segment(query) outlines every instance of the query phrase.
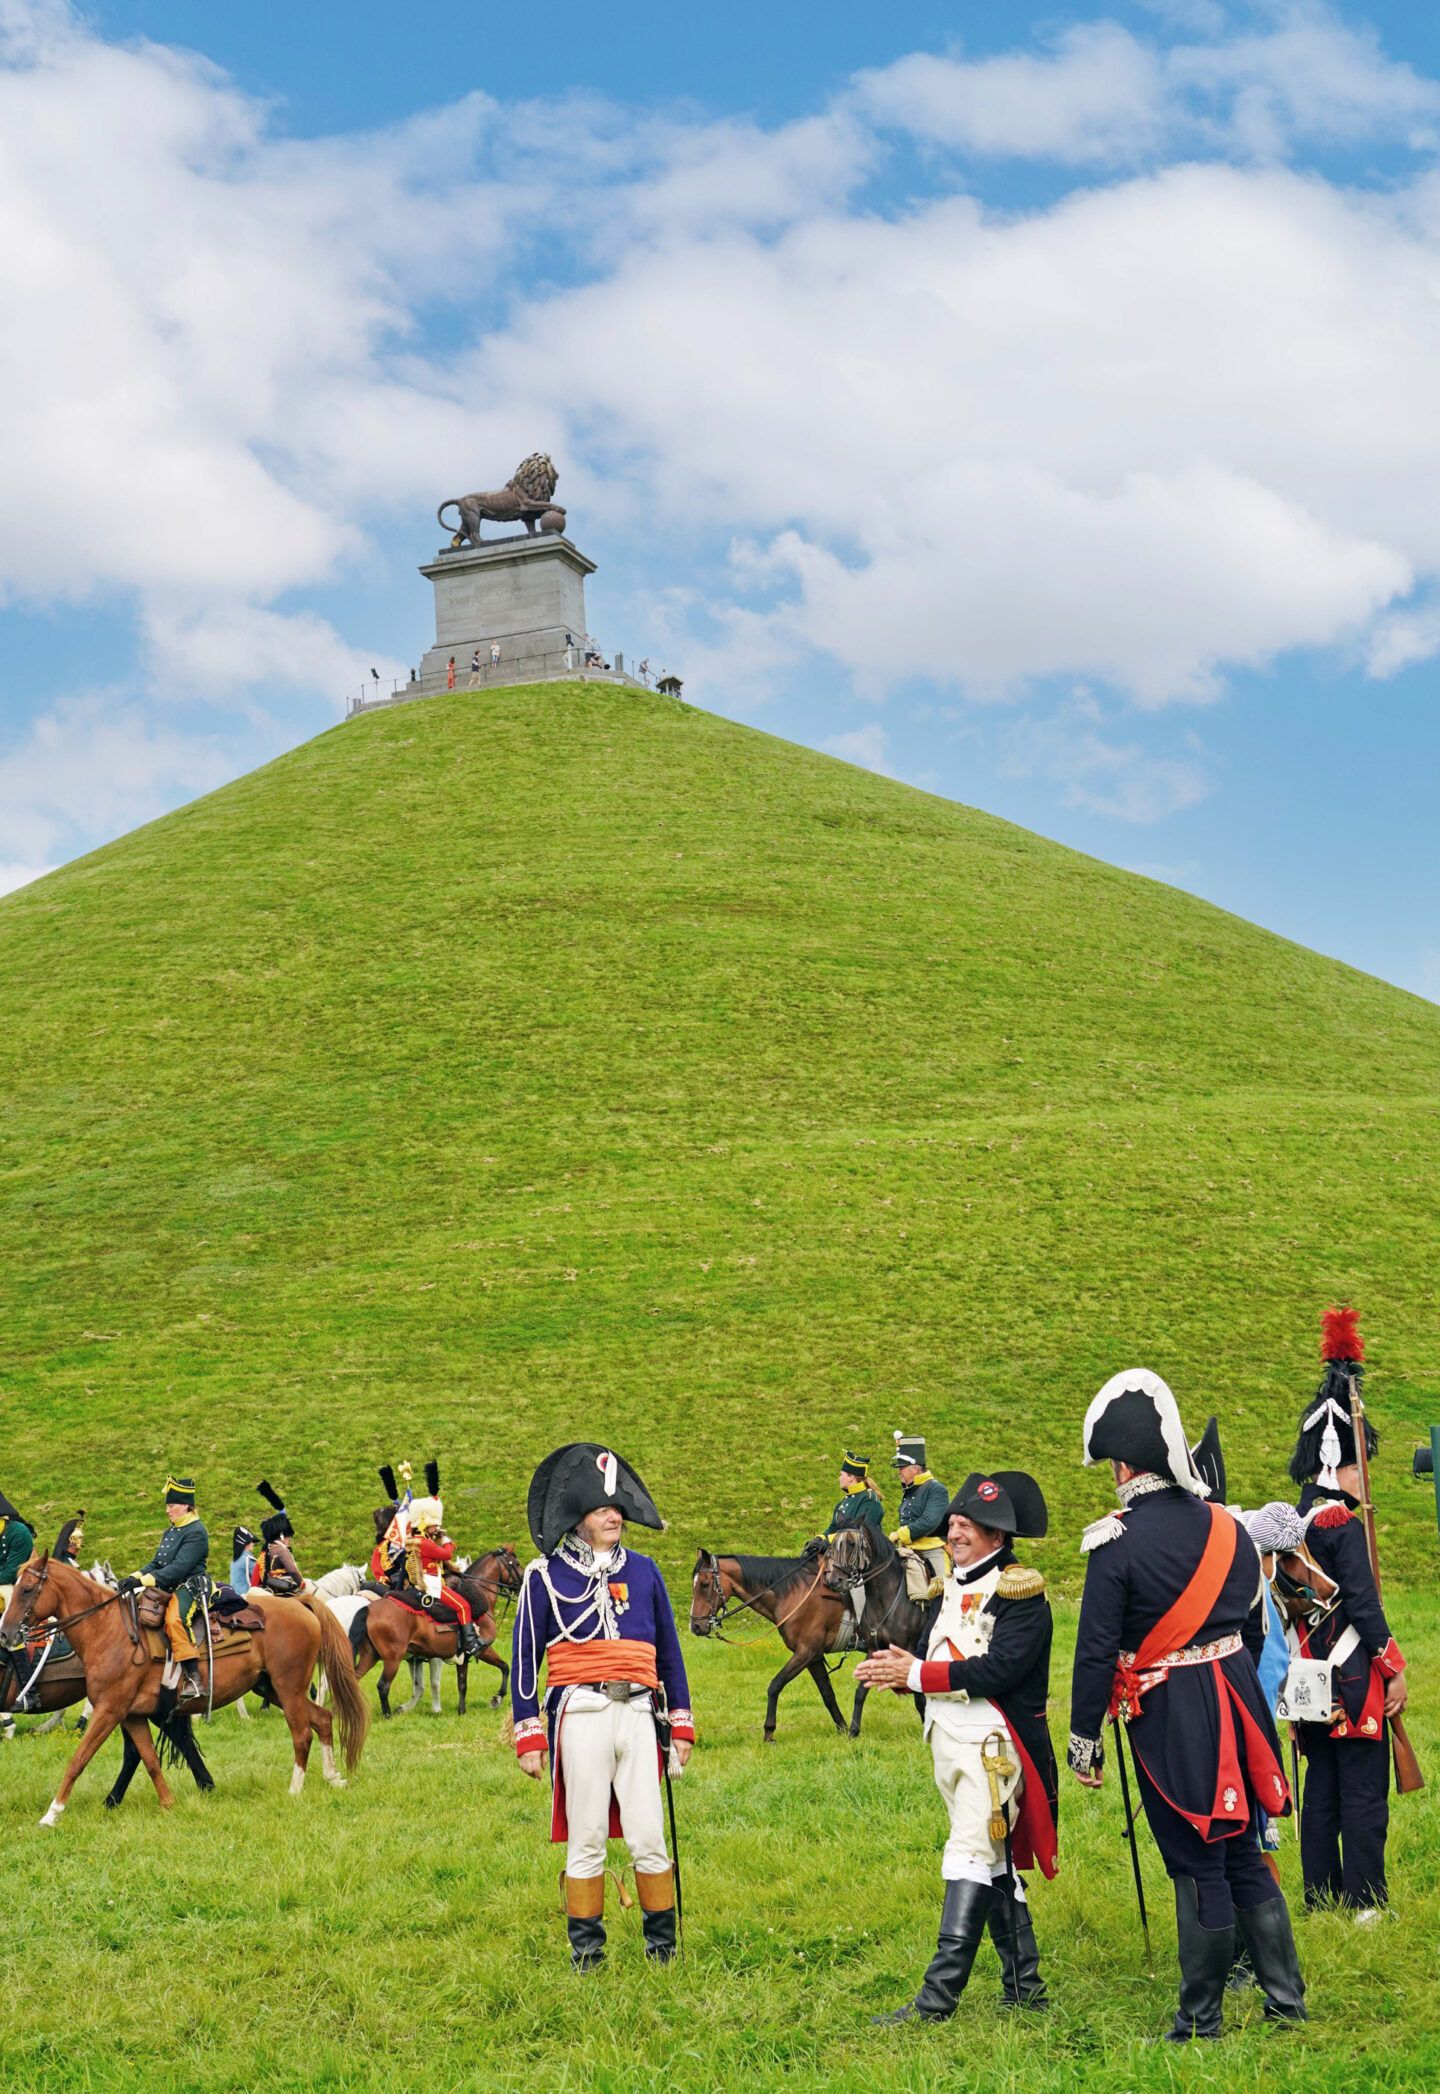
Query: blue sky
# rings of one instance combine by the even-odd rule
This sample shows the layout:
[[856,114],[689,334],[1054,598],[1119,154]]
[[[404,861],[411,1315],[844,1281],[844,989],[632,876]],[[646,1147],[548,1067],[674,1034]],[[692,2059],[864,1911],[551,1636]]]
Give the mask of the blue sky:
[[61,861],[323,729],[370,664],[400,674],[431,640],[427,559],[440,496],[499,481],[533,447],[554,453],[574,537],[599,563],[589,614],[604,643],[677,667],[696,701],[956,797],[1180,886],[1421,993],[1440,998],[1440,852],[1432,809],[1440,766],[1436,354],[1440,339],[1440,9],[1203,1],[1073,8],[821,4],[503,8],[118,0],[77,13],[51,0],[0,0],[0,227],[11,275],[0,404],[10,498],[0,515],[0,886]]

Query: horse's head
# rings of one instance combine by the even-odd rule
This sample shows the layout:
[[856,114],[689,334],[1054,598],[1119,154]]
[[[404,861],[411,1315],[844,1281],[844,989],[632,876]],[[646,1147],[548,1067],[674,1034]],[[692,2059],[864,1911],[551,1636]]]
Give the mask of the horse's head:
[[722,1622],[730,1592],[716,1554],[703,1548],[698,1551],[692,1578],[692,1601],[689,1619],[691,1632],[706,1637],[718,1630]]
[[523,1586],[523,1571],[517,1552],[510,1544],[500,1544],[493,1552],[495,1561],[499,1590],[518,1596]]
[[0,1646],[13,1651],[23,1647],[27,1632],[33,1623],[59,1612],[61,1603],[55,1590],[47,1549],[34,1554],[21,1568],[0,1622]]
[[826,1555],[822,1581],[825,1591],[842,1596],[862,1581],[871,1564],[870,1528],[864,1524],[843,1529],[837,1534]]

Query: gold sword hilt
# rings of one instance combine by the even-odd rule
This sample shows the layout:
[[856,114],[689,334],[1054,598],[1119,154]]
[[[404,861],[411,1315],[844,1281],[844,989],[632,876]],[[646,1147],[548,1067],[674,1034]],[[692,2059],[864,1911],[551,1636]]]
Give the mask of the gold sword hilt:
[[1000,1788],[1000,1780],[1019,1774],[1018,1764],[1008,1755],[1005,1738],[997,1731],[989,1734],[982,1743],[981,1752],[982,1766],[989,1782],[992,1809],[988,1824],[989,1835],[995,1842],[1004,1842],[1008,1829],[1008,1822]]

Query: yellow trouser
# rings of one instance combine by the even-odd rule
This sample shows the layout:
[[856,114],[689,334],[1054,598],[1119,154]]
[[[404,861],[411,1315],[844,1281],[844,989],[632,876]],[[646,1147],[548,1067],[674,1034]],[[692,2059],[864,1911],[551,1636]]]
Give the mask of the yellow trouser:
[[167,1605],[164,1620],[164,1630],[168,1640],[172,1657],[178,1661],[187,1661],[199,1658],[202,1653],[191,1637],[182,1614],[178,1595],[171,1593]]

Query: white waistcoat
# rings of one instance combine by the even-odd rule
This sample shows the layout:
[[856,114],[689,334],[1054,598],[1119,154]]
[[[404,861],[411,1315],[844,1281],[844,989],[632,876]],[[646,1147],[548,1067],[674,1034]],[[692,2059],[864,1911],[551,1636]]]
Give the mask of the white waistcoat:
[[[984,1610],[1002,1575],[999,1563],[993,1564],[970,1584],[962,1584],[954,1574],[948,1579],[927,1648],[926,1658],[945,1661],[982,1656],[988,1652],[994,1627],[994,1615]],[[935,1724],[955,1736],[972,1736],[1005,1726],[999,1711],[989,1700],[961,1692],[926,1696],[924,1726],[926,1737]]]

